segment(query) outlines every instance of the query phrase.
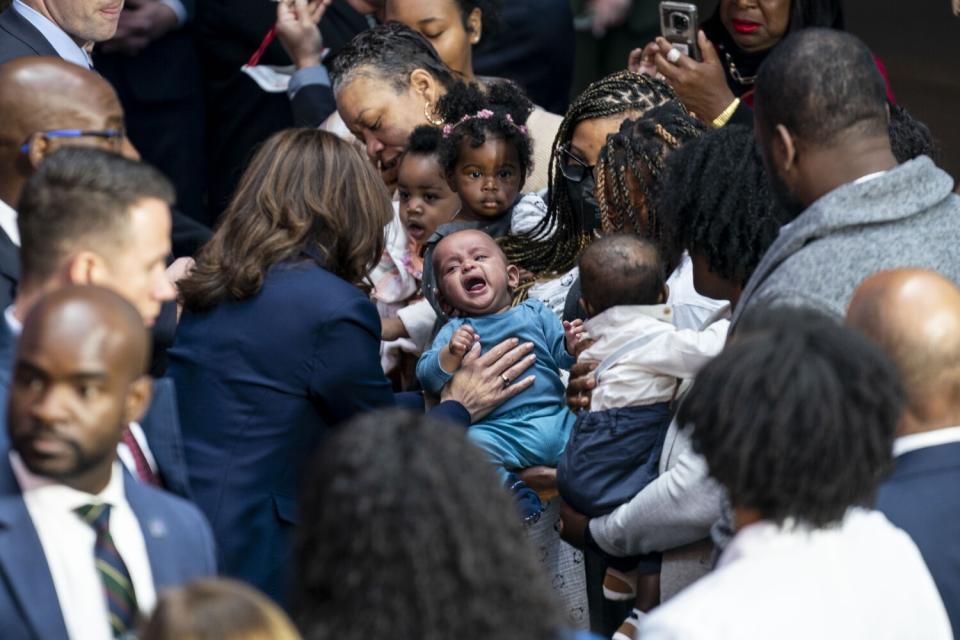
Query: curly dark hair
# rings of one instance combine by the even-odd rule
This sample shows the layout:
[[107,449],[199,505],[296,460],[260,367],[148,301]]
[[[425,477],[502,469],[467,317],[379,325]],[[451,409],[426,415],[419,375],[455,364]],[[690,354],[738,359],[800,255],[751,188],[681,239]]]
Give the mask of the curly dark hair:
[[751,128],[740,125],[729,125],[684,145],[670,157],[657,208],[664,228],[664,236],[673,246],[674,251],[684,249],[704,256],[712,272],[728,281],[742,285],[746,283],[766,251],[776,238],[781,226],[789,221],[789,215],[780,206],[770,185]]
[[505,238],[501,244],[510,261],[537,275],[564,273],[573,267],[581,251],[589,240],[578,215],[571,205],[567,182],[560,171],[561,155],[560,148],[570,142],[577,125],[583,121],[620,115],[639,117],[654,107],[676,98],[674,91],[663,81],[628,71],[620,71],[594,82],[573,101],[560,125],[553,144],[548,177],[550,192],[547,216],[534,228],[525,234]]
[[702,369],[678,411],[679,424],[693,424],[692,445],[706,459],[711,475],[728,490],[733,506],[758,510],[763,518],[781,524],[788,519],[816,527],[826,527],[841,520],[849,507],[871,505],[877,487],[892,466],[892,441],[906,399],[894,363],[864,336],[813,310],[782,308],[756,310],[749,330],[743,327],[724,351]]
[[[657,196],[660,189],[668,155],[686,143],[703,135],[705,128],[680,102],[668,102],[652,109],[643,118],[625,121],[617,134],[610,135],[601,151],[596,167],[597,201],[601,213],[602,231],[606,233],[631,233],[651,240],[664,248],[673,244],[663,244],[663,228],[656,210]],[[667,252],[668,265],[671,269],[677,257]]]
[[552,640],[561,628],[559,614],[537,558],[522,529],[515,506],[484,454],[466,440],[463,430],[413,413],[394,410],[364,415],[339,429],[321,450],[303,502],[303,520],[297,544],[299,612],[298,623],[306,640],[362,640],[387,637],[424,640],[481,639]]
[[889,103],[890,117],[888,128],[892,151],[898,163],[903,163],[923,155],[936,159],[938,154],[938,150],[932,134],[928,126],[915,118],[903,106]]
[[[444,133],[439,149],[439,158],[441,166],[449,177],[453,175],[460,153],[462,141],[467,140],[472,148],[478,148],[486,142],[487,136],[498,137],[516,148],[521,169],[524,179],[533,168],[533,145],[531,136],[521,127],[526,121],[533,109],[532,103],[515,83],[508,81],[499,81],[487,85],[485,90],[475,83],[455,85],[439,101],[437,111],[450,128],[449,133]],[[493,115],[487,118],[474,117],[483,110],[490,110]]]
[[363,75],[371,76],[389,83],[398,94],[409,89],[411,73],[419,68],[428,71],[447,91],[460,81],[442,60],[428,40],[418,32],[398,22],[389,22],[361,32],[336,53],[330,72],[334,89],[337,93],[354,78]]
[[442,129],[431,125],[419,125],[410,134],[404,153],[409,153],[427,155],[437,154],[442,141]]

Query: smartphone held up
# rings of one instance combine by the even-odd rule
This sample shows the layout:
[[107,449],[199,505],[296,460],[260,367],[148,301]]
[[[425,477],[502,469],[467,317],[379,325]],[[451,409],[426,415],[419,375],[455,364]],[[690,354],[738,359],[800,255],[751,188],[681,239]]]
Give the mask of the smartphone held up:
[[702,57],[698,42],[697,35],[699,27],[698,20],[698,10],[695,4],[687,2],[663,1],[660,4],[661,30],[663,37],[681,52],[698,61],[702,61]]

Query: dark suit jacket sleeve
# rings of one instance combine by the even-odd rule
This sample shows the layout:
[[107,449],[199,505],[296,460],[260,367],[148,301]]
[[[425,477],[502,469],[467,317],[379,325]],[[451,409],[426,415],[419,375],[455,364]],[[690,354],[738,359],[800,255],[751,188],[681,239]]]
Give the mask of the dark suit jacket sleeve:
[[336,105],[332,88],[321,84],[308,84],[298,90],[291,100],[291,106],[295,126],[315,128],[320,126],[336,109]]
[[317,343],[311,365],[313,369],[310,381],[310,391],[332,423],[340,423],[356,414],[379,408],[393,406],[395,402],[391,387],[385,377],[379,360],[381,329],[380,320],[375,306],[366,298],[353,298],[335,311],[317,335]]
[[469,427],[471,423],[471,418],[469,413],[463,405],[455,401],[450,400],[441,403],[429,411],[427,415],[431,418],[448,422],[465,427]]

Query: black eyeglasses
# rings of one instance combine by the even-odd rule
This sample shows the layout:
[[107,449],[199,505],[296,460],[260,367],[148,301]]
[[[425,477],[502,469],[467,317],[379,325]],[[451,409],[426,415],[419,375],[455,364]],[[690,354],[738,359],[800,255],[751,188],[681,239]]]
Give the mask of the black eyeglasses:
[[589,175],[593,175],[595,165],[589,165],[583,160],[572,152],[570,148],[569,142],[562,145],[559,150],[560,156],[559,168],[563,176],[572,182],[580,183]]
[[[36,132],[44,137],[51,138],[67,138],[98,137],[113,141],[115,146],[119,148],[127,133],[122,127],[117,129],[95,130],[65,129]],[[29,138],[20,148],[21,153],[28,153],[30,146]]]

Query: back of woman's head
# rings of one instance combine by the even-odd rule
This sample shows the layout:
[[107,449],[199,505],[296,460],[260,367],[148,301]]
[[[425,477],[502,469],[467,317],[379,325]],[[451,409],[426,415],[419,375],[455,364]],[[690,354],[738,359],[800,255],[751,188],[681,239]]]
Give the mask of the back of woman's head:
[[617,134],[608,136],[595,169],[597,184],[596,194],[604,233],[630,233],[662,243],[662,225],[656,211],[656,202],[666,165],[667,156],[687,142],[703,135],[705,128],[680,102],[672,101],[652,109],[639,119],[625,121]]
[[268,270],[278,262],[313,258],[329,271],[352,283],[359,283],[380,256],[383,245],[383,229],[392,217],[392,209],[387,191],[372,165],[351,145],[330,134],[312,129],[291,129],[277,133],[267,140],[253,157],[213,237],[198,256],[195,268],[179,285],[185,308],[191,311],[205,311],[224,301],[246,299],[258,293]]
[[[536,274],[566,271],[572,267],[586,241],[583,223],[571,203],[568,185],[560,169],[560,164],[563,160],[561,148],[570,142],[578,124],[584,121],[615,116],[640,117],[652,108],[677,98],[675,92],[663,81],[628,71],[620,71],[605,77],[589,85],[586,90],[574,99],[559,127],[553,146],[548,176],[550,194],[548,214],[539,225],[527,234],[504,243],[509,260]],[[548,230],[557,229],[548,242],[540,240]]]
[[398,94],[408,89],[412,72],[418,69],[428,71],[443,86],[448,89],[458,82],[454,74],[442,60],[428,40],[418,32],[398,22],[388,22],[361,32],[337,52],[331,71],[334,89],[337,93],[355,78],[362,75],[379,79],[390,84]]
[[142,635],[142,640],[301,640],[299,635],[284,612],[266,597],[247,585],[228,579],[210,579],[196,581],[181,587],[166,591],[161,594],[153,614]]
[[323,447],[309,482],[303,506],[301,533],[297,550],[299,574],[298,624],[306,638],[346,640],[385,637],[425,640],[508,638],[548,640],[557,630],[556,610],[537,559],[522,530],[516,508],[482,453],[466,440],[463,431],[412,413],[393,411],[365,415],[342,427]]
[[666,175],[659,199],[658,210],[665,229],[664,235],[676,249],[687,249],[703,256],[714,273],[732,282],[745,284],[767,249],[777,237],[780,227],[788,221],[788,215],[779,205],[765,172],[752,130],[742,125],[728,125],[684,146],[669,158]]

